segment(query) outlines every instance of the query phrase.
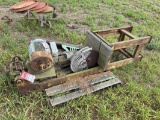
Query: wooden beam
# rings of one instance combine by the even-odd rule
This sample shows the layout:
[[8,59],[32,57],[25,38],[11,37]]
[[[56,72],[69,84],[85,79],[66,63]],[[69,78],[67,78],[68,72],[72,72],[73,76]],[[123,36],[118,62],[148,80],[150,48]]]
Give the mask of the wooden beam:
[[121,81],[117,78],[111,80],[98,84],[92,86],[91,89],[87,90],[89,91],[79,90],[77,91],[69,94],[58,97],[51,99],[50,100],[51,105],[54,106],[68,101],[79,97],[82,96],[86,95],[87,94],[92,93],[105,88],[109,87],[114,85],[121,84]]
[[139,45],[137,46],[133,56],[136,57],[139,55],[144,45],[142,44],[143,45]]
[[113,50],[117,50],[123,48],[128,48],[129,47],[138,45],[145,44],[149,42],[150,42],[151,38],[151,36],[146,36],[148,37],[136,38],[131,40],[118,42],[114,43],[113,44]]
[[129,52],[124,49],[119,49],[119,50],[122,54],[128,58],[134,57],[129,53]]
[[120,30],[125,29],[123,30],[131,31],[133,27],[131,26],[127,27],[115,28],[104,30],[99,31],[95,31],[92,33],[99,34],[101,36],[112,34],[115,34],[120,33]]
[[101,36],[98,34],[94,34],[98,37],[105,43],[111,47],[114,46],[106,40]]
[[50,79],[43,82],[39,83],[40,87],[40,89],[44,90],[45,89],[53,86],[56,85],[66,82],[68,80],[73,79],[78,77],[82,77],[94,74],[99,73],[103,71],[102,68],[101,68],[99,66],[89,69],[74,73],[69,74],[62,77]]
[[[62,93],[69,91],[74,90],[79,88],[79,84],[78,86],[77,82],[74,83],[66,87],[63,86],[66,86],[66,83],[51,87],[47,89],[45,89],[47,97],[48,96],[53,96],[57,94]],[[109,71],[105,72],[107,74],[101,73],[97,75],[101,75],[101,77],[97,78],[93,78],[89,80],[85,81],[84,81],[83,85],[84,84],[88,86],[96,84],[101,82],[108,81],[108,80],[116,78],[116,77],[112,72]],[[80,79],[84,79],[82,76]]]
[[138,57],[134,58],[129,58],[115,62],[111,63],[109,63],[105,70],[108,70],[120,67],[125,65],[128,64],[139,61],[143,58],[142,57],[140,54]]
[[122,29],[122,30],[119,31],[123,34],[124,34],[130,38],[133,39],[138,38],[132,34],[131,33],[127,31]]

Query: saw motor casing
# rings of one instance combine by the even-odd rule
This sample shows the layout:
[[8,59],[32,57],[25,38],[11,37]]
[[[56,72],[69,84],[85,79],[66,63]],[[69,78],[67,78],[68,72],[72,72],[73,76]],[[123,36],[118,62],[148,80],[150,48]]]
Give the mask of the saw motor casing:
[[29,54],[29,59],[31,68],[36,71],[41,71],[46,70],[50,68],[54,65],[55,62],[58,57],[58,50],[56,45],[55,42],[53,42],[47,43],[46,40],[40,39],[34,39],[36,40],[31,40],[28,48]]

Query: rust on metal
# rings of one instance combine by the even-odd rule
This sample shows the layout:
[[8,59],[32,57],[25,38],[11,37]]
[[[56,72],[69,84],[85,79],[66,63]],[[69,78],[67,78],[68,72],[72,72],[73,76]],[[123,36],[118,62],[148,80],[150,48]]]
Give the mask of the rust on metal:
[[32,83],[26,82],[22,80],[24,82],[17,84],[16,85],[20,94],[24,95],[30,92],[31,91],[37,90],[39,89],[43,90],[47,88],[52,87],[52,86],[60,84],[75,78],[80,77],[84,77],[86,76],[95,74],[103,72],[101,68],[100,67],[97,67],[93,68],[86,70],[75,73],[73,73],[66,75],[62,77],[50,79],[47,80],[42,82],[38,82]]
[[23,82],[19,84],[16,84],[17,87],[19,92],[21,95],[25,95],[32,91],[38,90],[40,88],[39,85],[40,84],[32,84],[25,82]]
[[43,12],[45,10],[50,6],[47,5],[42,8],[34,10],[35,12],[40,13],[38,12]]
[[53,7],[48,6],[43,12],[52,12],[54,10]]
[[22,57],[20,57],[16,55],[16,56],[13,57],[9,65],[10,66],[5,66],[6,71],[9,71],[10,74],[14,76],[18,75],[23,71],[25,66],[24,65],[24,61],[20,58]]
[[29,6],[36,3],[34,2],[36,1],[23,1],[21,2],[20,2],[11,6],[10,8],[13,9],[18,9],[23,8]]
[[47,3],[43,2],[38,2],[37,1],[38,5],[29,10],[35,10],[45,7]]
[[49,52],[45,51],[35,51],[37,52],[33,52],[31,55],[30,62],[30,64],[32,68],[33,69],[37,71],[45,70],[51,67],[52,66],[54,61],[53,62],[53,57],[52,56]]
[[17,9],[12,10],[15,12],[20,12],[28,10],[38,5],[38,2],[35,2],[35,3],[26,7],[21,8]]

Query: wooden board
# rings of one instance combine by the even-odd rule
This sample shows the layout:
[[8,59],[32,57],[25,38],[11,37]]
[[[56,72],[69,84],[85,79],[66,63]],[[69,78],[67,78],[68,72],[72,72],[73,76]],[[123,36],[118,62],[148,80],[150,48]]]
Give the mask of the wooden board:
[[[79,97],[84,95],[92,93],[105,88],[108,87],[118,84],[121,84],[121,82],[112,72],[108,71],[107,72],[96,74],[98,77],[96,78],[90,75],[92,77],[86,77],[92,79],[83,82],[83,86],[84,85],[88,86],[85,89],[80,86],[76,81],[75,83],[70,85],[66,87],[64,87],[65,85],[65,83],[56,86],[50,87],[52,88],[45,89],[46,93],[47,96],[51,96],[54,98],[50,99],[50,102],[53,107],[54,106],[68,101]],[[56,95],[63,94],[61,93],[65,94],[58,97],[55,97]],[[77,79],[80,81],[81,81],[81,79]],[[73,91],[74,89],[74,93]]]
[[[46,93],[47,96],[51,96],[64,92],[72,90],[77,89],[79,88],[77,84],[76,83],[67,87],[63,87],[66,86],[64,84],[66,83],[62,84],[48,88],[49,89],[45,89]],[[94,80],[87,81],[85,84],[89,85],[93,85],[100,82],[106,81],[112,79],[116,77],[112,72],[110,75],[107,75]]]
[[106,68],[109,62],[110,62],[111,56],[113,52],[112,48],[108,45],[106,43],[102,42],[100,48],[99,53],[98,64],[102,69]]
[[151,36],[146,36],[148,37],[144,37],[132,39],[128,41],[124,41],[113,43],[114,49],[115,50],[117,50],[123,48],[127,48],[138,45],[142,45],[143,43],[143,45],[149,43],[151,39]]
[[100,35],[101,36],[115,34],[120,33],[120,30],[123,30],[121,29],[126,30],[131,32],[133,27],[132,26],[128,26],[128,27],[114,28],[105,30],[95,31],[93,32]]
[[56,98],[50,99],[50,102],[52,106],[54,106],[68,101],[79,97],[82,96],[86,95],[87,94],[92,93],[105,88],[118,84],[122,83],[121,82],[118,78],[116,78],[111,80],[98,84],[92,86],[91,89],[87,90],[89,91],[79,90],[78,91],[65,95],[61,96]]
[[89,46],[90,47],[94,50],[98,52],[99,52],[100,47],[101,43],[102,42],[100,38],[98,38],[95,34],[88,30],[86,33],[86,41],[85,46]]

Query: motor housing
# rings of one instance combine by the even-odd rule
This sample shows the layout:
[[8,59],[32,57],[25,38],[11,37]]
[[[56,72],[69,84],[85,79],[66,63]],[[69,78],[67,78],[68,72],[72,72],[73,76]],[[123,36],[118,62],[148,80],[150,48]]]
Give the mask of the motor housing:
[[49,45],[46,41],[47,40],[39,39],[34,39],[36,40],[31,40],[28,48],[29,53],[30,65],[33,70],[38,71],[42,71],[48,69],[54,64],[54,60],[52,54],[52,52]]

